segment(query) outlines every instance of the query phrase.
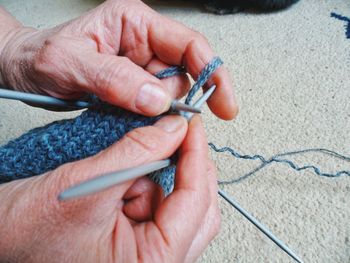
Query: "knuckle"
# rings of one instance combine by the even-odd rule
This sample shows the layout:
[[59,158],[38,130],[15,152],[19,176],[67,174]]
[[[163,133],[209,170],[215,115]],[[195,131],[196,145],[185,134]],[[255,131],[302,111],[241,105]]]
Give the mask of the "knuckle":
[[43,45],[40,49],[39,51],[34,58],[34,70],[37,72],[44,72],[48,69],[53,67],[57,64],[60,59],[64,45],[62,45],[62,41],[60,37],[54,36],[56,37],[51,37],[45,40]]
[[204,43],[208,43],[208,41],[206,37],[204,35],[197,31],[194,31],[194,40],[195,42]]
[[[115,97],[116,92],[115,88],[119,86],[115,79],[128,79],[128,75],[131,73],[125,65],[129,62],[127,58],[120,57],[117,64],[113,58],[106,58],[100,66],[96,67],[96,71],[94,79],[95,86],[100,91],[102,98]],[[118,89],[118,98],[127,100],[127,89]]]
[[[147,154],[153,154],[157,153],[162,146],[161,139],[160,141],[160,136],[157,136],[156,129],[153,129],[153,127],[148,127],[147,132],[144,128],[140,128],[136,129],[131,132],[126,134],[125,136],[126,140],[129,140],[131,145],[133,146],[129,148],[135,153],[137,152],[142,155]],[[151,129],[152,131],[149,130]]]

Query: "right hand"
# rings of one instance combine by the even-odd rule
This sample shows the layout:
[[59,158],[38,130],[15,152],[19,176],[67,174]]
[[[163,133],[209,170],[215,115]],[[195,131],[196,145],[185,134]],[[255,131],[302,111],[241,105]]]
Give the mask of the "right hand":
[[[195,80],[201,70],[213,59],[214,53],[203,35],[190,29],[179,23],[160,15],[138,0],[109,0],[80,17],[51,29],[39,30],[23,27],[19,24],[13,23],[8,25],[13,27],[5,37],[6,43],[0,43],[3,48],[0,52],[0,82],[4,85],[23,91],[46,94],[65,99],[77,99],[85,93],[94,93],[102,99],[110,103],[143,115],[152,116],[157,115],[168,110],[172,99],[181,97],[188,92],[189,82],[186,76],[179,76],[162,80],[157,79],[153,74],[172,65],[184,65]],[[216,84],[217,88],[214,94],[208,101],[209,107],[218,117],[229,120],[235,117],[238,110],[228,71],[222,65],[212,76],[207,85]]]

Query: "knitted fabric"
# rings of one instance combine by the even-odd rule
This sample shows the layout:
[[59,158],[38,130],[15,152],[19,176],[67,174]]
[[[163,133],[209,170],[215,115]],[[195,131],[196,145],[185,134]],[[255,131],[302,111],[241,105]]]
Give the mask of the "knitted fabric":
[[[7,182],[18,179],[39,175],[54,169],[65,163],[71,162],[83,159],[96,154],[102,150],[108,147],[120,139],[128,132],[136,128],[151,125],[161,117],[146,117],[111,105],[101,101],[97,98],[93,98],[94,106],[85,111],[79,116],[73,119],[57,121],[42,127],[33,129],[16,139],[9,142],[0,148],[0,183]],[[149,175],[152,180],[160,184],[166,194],[171,192],[174,184],[175,164]],[[223,62],[217,57],[210,62],[200,74],[196,82],[190,91],[186,101],[189,102],[201,86],[208,80],[210,76]],[[179,74],[184,73],[184,68],[180,67],[171,67],[156,74],[158,78],[170,77]]]

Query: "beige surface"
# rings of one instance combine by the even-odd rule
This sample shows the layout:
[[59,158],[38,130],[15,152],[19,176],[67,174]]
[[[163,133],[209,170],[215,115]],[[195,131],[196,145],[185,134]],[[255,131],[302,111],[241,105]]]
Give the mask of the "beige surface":
[[[235,84],[241,107],[240,115],[235,122],[223,122],[216,119],[206,111],[205,118],[209,139],[221,146],[228,145],[246,154],[260,153],[267,157],[277,152],[314,147],[323,147],[350,155],[350,76],[350,39],[345,38],[344,22],[330,18],[330,12],[334,11],[344,15],[350,16],[350,2],[346,0],[302,0],[299,4],[284,12],[269,14],[242,14],[219,16],[203,13],[198,6],[181,3],[165,4],[161,1],[152,1],[152,6],[165,15],[172,17],[205,34],[234,76]],[[252,178],[236,185],[226,186],[225,189],[291,247],[307,262],[350,262],[350,178],[329,179],[317,177],[309,171],[298,173],[281,164],[270,166]],[[223,219],[221,232],[199,262],[292,262],[285,254],[230,207],[221,200]],[[97,5],[100,1],[86,0],[0,0],[20,20],[26,24],[40,28],[48,27],[72,18]],[[15,137],[29,129],[58,118],[63,118],[66,114],[45,112],[16,103],[0,100],[0,143]],[[256,166],[256,162],[237,160],[227,155],[214,154],[221,178],[238,177]],[[309,162],[319,165],[325,171],[332,172],[343,169],[350,170],[350,165],[319,154],[309,154],[295,159],[300,165]]]

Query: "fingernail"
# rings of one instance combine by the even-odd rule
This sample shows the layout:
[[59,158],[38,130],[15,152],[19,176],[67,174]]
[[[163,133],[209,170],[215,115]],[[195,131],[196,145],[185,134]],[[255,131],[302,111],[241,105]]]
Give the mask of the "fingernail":
[[158,86],[150,84],[146,84],[142,86],[136,99],[135,106],[141,111],[146,114],[156,115],[162,113],[167,110],[170,106],[170,96],[163,90]]
[[172,133],[180,129],[186,122],[186,121],[183,117],[179,116],[166,116],[168,117],[164,117],[155,123],[154,126],[155,126],[169,133]]

